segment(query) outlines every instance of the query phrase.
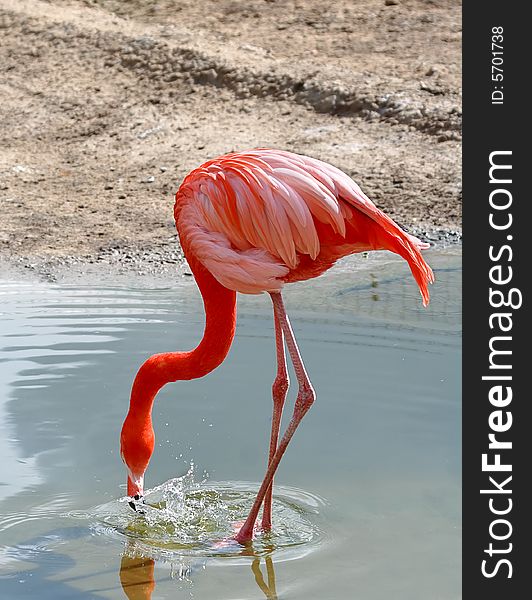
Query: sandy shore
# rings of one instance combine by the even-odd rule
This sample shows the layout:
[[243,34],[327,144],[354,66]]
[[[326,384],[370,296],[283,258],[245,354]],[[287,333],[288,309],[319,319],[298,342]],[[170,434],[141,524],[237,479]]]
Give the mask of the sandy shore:
[[408,229],[440,244],[460,238],[461,194],[460,3],[441,0],[394,0],[338,1],[328,8],[314,0],[249,1],[107,0],[80,1],[0,0],[0,62],[3,72],[0,87],[0,201],[3,216],[0,231],[0,262],[3,270],[30,270],[52,279],[66,269],[122,269],[154,275],[186,270],[174,231],[172,215],[173,195],[185,173],[203,161],[228,151],[260,146],[280,147],[330,161],[351,175],[377,204]]

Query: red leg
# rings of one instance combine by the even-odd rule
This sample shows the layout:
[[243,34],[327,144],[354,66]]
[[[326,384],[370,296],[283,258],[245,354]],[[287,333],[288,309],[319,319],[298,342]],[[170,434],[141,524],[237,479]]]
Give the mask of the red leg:
[[[277,447],[280,427],[283,409],[289,385],[284,346],[284,335],[275,304],[272,297],[272,302],[274,302],[274,318],[277,360],[277,374],[272,387],[273,407],[272,422],[269,453],[268,466],[271,464]],[[267,530],[271,529],[273,479],[265,495],[262,519],[262,529]]]
[[299,388],[292,417],[285,433],[282,438],[268,467],[267,471],[249,515],[235,538],[240,544],[252,540],[254,526],[260,507],[271,484],[276,470],[285,451],[299,424],[315,400],[315,393],[307,374],[284,306],[281,293],[271,293],[274,309],[277,313],[286,341],[287,346],[298,382]]

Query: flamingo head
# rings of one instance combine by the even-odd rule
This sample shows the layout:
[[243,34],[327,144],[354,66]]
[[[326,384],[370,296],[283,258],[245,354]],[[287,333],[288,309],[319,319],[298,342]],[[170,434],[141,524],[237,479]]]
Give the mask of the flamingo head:
[[154,433],[151,422],[139,423],[128,414],[122,428],[121,437],[121,457],[127,468],[127,495],[132,497],[136,500],[141,500],[144,493],[144,475],[149,463],[154,447]]

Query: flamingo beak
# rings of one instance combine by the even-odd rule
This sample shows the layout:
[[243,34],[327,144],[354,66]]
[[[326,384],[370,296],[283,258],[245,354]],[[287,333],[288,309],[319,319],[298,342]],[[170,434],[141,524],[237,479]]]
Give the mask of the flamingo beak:
[[143,491],[144,475],[135,475],[128,471],[127,486],[127,491],[128,495],[131,499],[128,503],[131,508],[136,511],[142,514],[143,511],[138,510],[136,502],[143,502]]

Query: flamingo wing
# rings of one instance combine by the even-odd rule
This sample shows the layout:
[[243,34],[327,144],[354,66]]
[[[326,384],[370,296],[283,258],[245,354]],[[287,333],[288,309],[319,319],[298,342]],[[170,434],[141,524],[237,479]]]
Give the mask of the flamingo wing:
[[[344,247],[353,241],[345,238],[357,220],[363,221],[366,232],[353,251],[387,248],[406,257],[412,267],[412,260],[429,269],[419,253],[423,243],[404,232],[367,197],[353,180],[337,168],[318,160],[284,151],[269,149],[260,149],[241,153],[229,154],[208,162],[189,174],[177,193],[175,214],[181,241],[224,286],[247,294],[280,290],[289,271],[296,270],[303,254],[316,261],[324,247],[323,231],[330,231],[328,244],[332,238]],[[413,270],[416,281],[431,280],[427,270],[419,278]]]

